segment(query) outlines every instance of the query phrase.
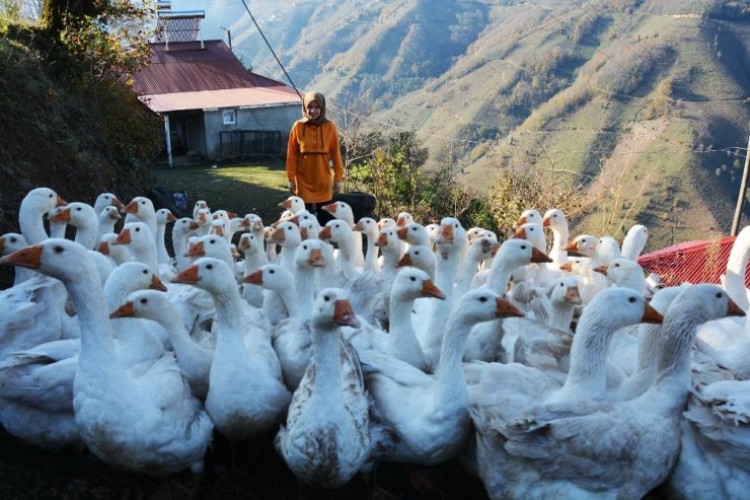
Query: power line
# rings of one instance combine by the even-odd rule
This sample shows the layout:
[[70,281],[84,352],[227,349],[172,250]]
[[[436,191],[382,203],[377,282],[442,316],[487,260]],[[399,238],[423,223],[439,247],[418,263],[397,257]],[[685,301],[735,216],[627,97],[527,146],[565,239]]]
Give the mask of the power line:
[[292,87],[300,98],[302,99],[302,96],[300,92],[297,88],[281,62],[255,19],[247,5],[245,0],[242,0],[243,5],[248,14],[252,20],[276,61],[279,65],[289,81]]

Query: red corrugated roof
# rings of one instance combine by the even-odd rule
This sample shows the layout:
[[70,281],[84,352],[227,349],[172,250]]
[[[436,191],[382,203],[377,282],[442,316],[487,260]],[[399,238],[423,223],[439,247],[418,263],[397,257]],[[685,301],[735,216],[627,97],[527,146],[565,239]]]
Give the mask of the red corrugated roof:
[[[719,284],[721,275],[725,273],[729,256],[736,237],[728,236],[720,239],[701,241],[692,241],[683,243],[647,254],[643,255],[637,260],[646,273],[654,273],[660,276],[662,283],[668,286],[678,285],[682,283],[701,283],[705,282]],[[745,280],[746,286],[750,287],[750,273],[746,273]]]
[[[134,92],[156,112],[223,107],[283,105],[301,102],[295,90],[279,82],[248,71],[221,39],[202,42],[190,42],[170,43],[168,51],[165,44],[152,44],[153,55],[150,64],[135,73],[133,88]],[[233,89],[256,89],[258,92],[226,92]],[[153,108],[150,102],[170,103]],[[201,101],[198,97],[207,98],[206,102]],[[240,95],[245,96],[238,101]]]

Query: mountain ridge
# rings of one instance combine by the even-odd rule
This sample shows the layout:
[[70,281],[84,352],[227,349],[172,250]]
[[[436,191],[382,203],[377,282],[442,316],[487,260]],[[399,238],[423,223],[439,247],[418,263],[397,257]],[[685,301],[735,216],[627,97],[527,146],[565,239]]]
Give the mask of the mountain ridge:
[[[435,159],[446,146],[457,150],[464,183],[487,195],[496,176],[511,168],[534,168],[556,180],[562,189],[584,189],[596,206],[573,230],[622,236],[630,224],[651,222],[653,243],[662,246],[688,239],[702,239],[728,233],[738,196],[750,120],[750,9],[745,2],[714,0],[642,0],[478,1],[310,1],[251,5],[253,15],[299,89],[318,89],[327,95],[334,120],[354,112],[373,130],[415,130]],[[209,5],[203,30],[208,35],[214,16],[235,21],[229,25],[238,54],[258,71],[271,70],[272,76],[284,80],[244,9],[220,0]]]

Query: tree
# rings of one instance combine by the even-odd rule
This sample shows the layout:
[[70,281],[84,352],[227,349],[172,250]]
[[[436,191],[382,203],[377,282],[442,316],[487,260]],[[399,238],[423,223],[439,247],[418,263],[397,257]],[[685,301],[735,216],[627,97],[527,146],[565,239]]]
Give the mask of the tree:
[[107,0],[44,0],[41,12],[41,21],[45,28],[53,33],[58,33],[62,31],[68,21],[76,19],[82,19],[86,17],[95,17],[106,11],[108,4]]

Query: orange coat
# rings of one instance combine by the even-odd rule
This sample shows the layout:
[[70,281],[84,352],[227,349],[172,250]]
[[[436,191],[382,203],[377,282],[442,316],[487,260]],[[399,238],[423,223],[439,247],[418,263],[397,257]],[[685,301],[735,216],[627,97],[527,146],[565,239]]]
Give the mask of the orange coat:
[[[293,125],[289,135],[286,164],[288,180],[296,182],[298,196],[308,203],[318,203],[331,200],[333,196],[332,169],[334,181],[339,182],[343,179],[343,164],[339,148],[337,128],[333,122],[327,121],[321,124],[306,123],[299,119]],[[331,160],[333,169],[328,165]]]

